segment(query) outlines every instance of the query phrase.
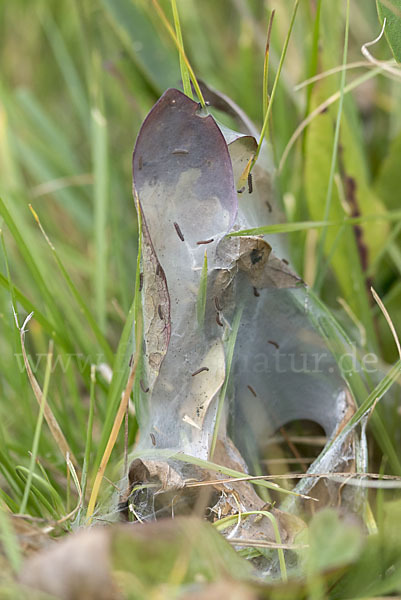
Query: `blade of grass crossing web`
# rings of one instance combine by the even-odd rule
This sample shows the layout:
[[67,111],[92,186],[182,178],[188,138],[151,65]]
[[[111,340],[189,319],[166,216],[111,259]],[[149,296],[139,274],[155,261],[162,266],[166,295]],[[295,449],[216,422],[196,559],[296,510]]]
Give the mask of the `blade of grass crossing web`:
[[0,487],[0,499],[2,499],[5,505],[14,513],[18,513],[18,511],[19,505],[5,492]]
[[[170,459],[198,466],[206,470],[226,475],[229,478],[234,478],[239,480],[250,481],[252,484],[265,487],[287,495],[291,495],[307,499],[316,500],[309,496],[287,489],[281,487],[277,484],[265,479],[265,476],[260,477],[247,474],[213,462],[208,460],[204,460],[181,452],[174,453],[172,449],[166,449],[158,450],[153,449],[149,450],[141,450],[133,454],[132,458],[140,457],[143,458],[150,458],[158,460],[162,459],[166,460]],[[207,481],[188,483],[186,487],[195,487],[209,485]]]
[[348,218],[334,221],[300,221],[262,226],[238,231],[227,234],[228,237],[234,237],[252,235],[265,235],[283,233],[289,233],[303,231],[311,229],[317,229],[325,227],[341,227],[345,225],[351,226],[365,223],[371,221],[383,220],[388,221],[398,221],[401,217],[401,210],[394,210],[381,213]]
[[[398,360],[393,366],[387,374],[362,403],[340,434],[343,439],[355,427],[375,404],[385,395],[400,376],[401,372],[401,360]],[[387,455],[392,471],[401,476],[401,463],[399,458],[389,437],[384,424],[378,413],[376,408],[371,415],[371,422],[374,427],[375,436],[383,452]]]
[[25,122],[29,120],[32,125],[31,129],[37,134],[40,140],[44,145],[53,159],[57,158],[57,163],[63,166],[65,174],[70,173],[79,173],[80,166],[76,159],[76,153],[70,143],[66,134],[69,130],[63,130],[55,124],[49,115],[49,111],[42,107],[30,90],[24,88],[16,90],[16,97],[24,115],[17,114],[19,118],[23,117]]
[[197,301],[197,318],[199,329],[203,328],[204,322],[206,304],[207,292],[207,281],[208,269],[207,252],[205,251],[204,257],[204,261],[202,269],[198,292]]
[[12,491],[14,499],[19,502],[22,498],[23,492],[23,484],[18,476],[16,477],[15,469],[15,465],[11,461],[9,457],[4,450],[0,446],[0,472],[9,486]]
[[243,306],[237,309],[232,326],[226,349],[226,366],[225,379],[218,398],[216,417],[210,451],[210,457],[213,457],[218,436],[221,419],[223,411],[227,388],[230,375],[234,350],[242,314],[243,310]]

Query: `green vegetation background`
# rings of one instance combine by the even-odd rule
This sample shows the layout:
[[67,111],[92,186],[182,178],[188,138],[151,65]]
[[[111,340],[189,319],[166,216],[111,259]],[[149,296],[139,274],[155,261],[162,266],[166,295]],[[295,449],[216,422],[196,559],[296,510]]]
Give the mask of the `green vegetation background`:
[[[0,72],[0,218],[1,237],[0,292],[0,501],[17,513],[22,507],[33,516],[58,519],[70,511],[78,498],[63,457],[45,423],[41,429],[37,449],[38,460],[28,497],[24,495],[39,408],[23,367],[21,344],[11,307],[16,305],[20,324],[34,310],[26,336],[26,346],[36,378],[43,389],[49,340],[54,339],[53,368],[49,374],[47,399],[81,468],[85,458],[89,490],[108,438],[128,371],[137,250],[137,221],[131,193],[131,156],[137,132],[147,112],[166,88],[180,85],[179,55],[150,0],[48,1],[12,0],[0,4],[1,67]],[[358,233],[350,226],[327,228],[322,256],[318,256],[320,229],[289,233],[295,267],[310,285],[317,281],[318,291],[354,341],[381,357],[382,372],[399,357],[389,328],[369,292],[372,283],[387,308],[397,331],[401,331],[400,165],[401,151],[401,82],[399,77],[376,73],[361,54],[361,46],[376,37],[381,29],[374,0],[352,0],[350,6],[348,63],[365,62],[347,70],[345,94],[333,195],[328,218],[337,221],[347,217],[368,217]],[[186,52],[198,77],[231,97],[261,127],[263,68],[268,16],[276,8],[270,56],[270,82],[274,77],[291,16],[293,2],[252,0],[181,0],[178,4]],[[295,86],[309,77],[342,64],[346,2],[301,1],[273,108],[269,134],[277,166],[291,137],[304,118],[339,89],[340,71],[297,91]],[[276,179],[288,222],[324,219],[338,102],[334,102],[312,120],[291,149]],[[384,417],[390,447],[392,474],[400,460],[398,392]],[[380,431],[370,441],[374,468],[386,467],[388,456],[380,450]],[[118,479],[124,439],[120,435],[107,473],[112,480]],[[370,49],[377,59],[391,59],[389,44],[383,39]],[[111,385],[100,369],[91,384],[91,366],[103,363],[114,370]],[[93,441],[89,447],[87,431],[92,396],[94,403]],[[344,183],[349,176],[355,183],[355,203],[350,203]],[[135,418],[130,416],[129,443],[132,447],[136,434]],[[43,235],[28,204],[33,207],[49,240]],[[170,2],[160,2],[172,23]],[[100,499],[113,489],[105,484]]]

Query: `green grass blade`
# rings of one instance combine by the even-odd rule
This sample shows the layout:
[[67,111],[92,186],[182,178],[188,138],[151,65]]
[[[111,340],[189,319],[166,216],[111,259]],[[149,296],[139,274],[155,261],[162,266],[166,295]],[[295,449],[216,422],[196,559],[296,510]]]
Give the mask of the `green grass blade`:
[[[240,515],[241,519],[248,516],[257,515],[262,515],[269,519],[272,525],[275,536],[276,542],[279,546],[283,544],[281,537],[277,521],[274,515],[267,511],[262,510],[258,511],[251,511],[241,512]],[[234,522],[238,522],[239,518],[239,515],[230,515],[230,516],[220,519],[214,522],[213,525],[220,531]],[[282,581],[287,583],[288,577],[283,548],[277,548],[279,560]]]
[[2,542],[2,547],[13,570],[16,575],[19,574],[22,562],[22,555],[18,539],[10,523],[7,511],[3,506],[3,501],[0,501],[0,538]]
[[[7,285],[10,292],[12,307],[17,308],[17,295],[11,279],[11,273],[10,273],[8,257],[3,232],[4,231],[0,230],[1,242],[6,270],[7,281],[0,272],[0,277]],[[28,398],[27,389],[27,384],[26,379],[21,374],[20,378],[21,386],[22,401],[25,406],[24,410],[28,421],[33,417]],[[19,337],[17,329],[13,325],[12,330],[12,348],[14,352],[15,359],[19,353]],[[27,312],[33,312],[31,310]]]
[[100,331],[104,333],[106,326],[106,299],[107,277],[107,211],[109,194],[107,142],[107,123],[105,118],[98,108],[94,108],[91,113],[92,125],[91,129],[92,155],[94,178],[94,233],[96,253],[95,280],[95,300],[97,319]]
[[[130,370],[130,359],[134,350],[133,329],[136,337],[141,330],[141,294],[140,290],[141,280],[140,270],[142,246],[142,236],[141,219],[139,215],[138,222],[138,247],[137,262],[135,278],[135,289],[134,298],[127,317],[120,339],[113,366],[113,375],[109,390],[107,405],[107,409],[104,421],[101,438],[99,442],[93,469],[96,473],[99,466],[107,444],[121,398],[122,393],[126,384]],[[136,407],[140,418],[142,408],[139,401],[140,397],[140,393],[138,388],[140,376],[136,376],[135,379],[134,397],[137,402]],[[135,341],[135,347],[141,349],[142,345],[137,338]],[[138,367],[140,364],[140,358],[138,358]]]
[[383,25],[384,19],[386,19],[385,35],[394,57],[398,63],[401,63],[401,0],[376,0],[377,9],[380,21]]
[[140,74],[138,83],[150,88],[155,96],[159,95],[174,82],[179,78],[179,72],[177,68],[175,51],[169,46],[163,42],[163,37],[151,18],[152,7],[145,4],[141,6],[131,0],[101,0],[104,9],[108,14],[113,25],[123,45],[128,51]]
[[311,229],[316,229],[330,227],[341,227],[344,225],[352,226],[366,223],[372,221],[374,222],[382,220],[387,221],[397,221],[401,219],[401,210],[394,210],[381,213],[347,218],[341,220],[331,221],[305,221],[282,223],[251,228],[233,232],[226,235],[229,237],[233,237],[253,235],[264,235],[284,233],[289,233],[305,231]]
[[[54,122],[51,118],[48,111],[43,107],[29,89],[23,88],[17,90],[15,94],[17,100],[22,110],[24,121],[30,123],[31,136],[34,131],[40,137],[39,140],[46,148],[50,157],[57,158],[57,161],[63,169],[64,173],[74,173],[79,172],[79,164],[76,158],[76,154],[66,135],[66,131],[62,131]],[[16,117],[22,118],[19,113]]]
[[197,298],[197,319],[199,328],[202,329],[203,328],[205,313],[207,293],[207,283],[208,267],[207,252],[205,251],[204,257],[204,261],[202,269]]
[[56,323],[63,325],[63,320],[54,299],[53,295],[50,291],[32,255],[12,217],[3,200],[0,197],[0,213],[4,220],[9,230],[14,238],[19,250],[47,305]]
[[22,498],[23,492],[23,484],[20,478],[15,475],[15,469],[10,457],[0,447],[0,472],[4,478],[14,495],[14,497],[17,501]]
[[370,410],[375,402],[380,400],[397,380],[401,373],[401,360],[398,360],[393,366],[387,374],[374,389],[359,407],[345,428],[347,429],[352,427],[359,422],[364,415]]
[[72,295],[76,301],[90,326],[98,342],[105,354],[106,360],[112,363],[114,359],[113,353],[98,324],[69,275],[54,246],[48,237],[43,227],[37,214],[31,205],[30,206],[31,211],[44,237],[52,252],[58,267]]
[[182,56],[182,52],[184,52],[184,47],[183,42],[180,22],[178,10],[176,0],[170,0],[173,13],[173,16],[176,34],[179,44],[182,50],[179,54],[180,67],[181,77],[182,80],[184,93],[190,98],[193,99],[189,73],[188,69]]
[[119,403],[121,399],[121,394],[128,378],[130,357],[134,349],[132,334],[135,313],[134,308],[135,299],[128,313],[126,322],[121,335],[113,366],[113,375],[108,394],[106,412],[102,426],[102,434],[97,446],[96,457],[93,466],[92,473],[96,472],[98,468],[109,438]]
[[[348,431],[358,423],[373,404],[375,398],[384,394],[394,382],[393,376],[390,371],[380,384],[369,395],[368,388],[372,385],[369,375],[363,364],[354,364],[354,346],[338,322],[314,293],[313,290],[309,290],[310,299],[318,309],[316,313],[319,317],[314,321],[318,330],[327,343],[328,347],[337,361],[343,377],[347,383],[359,408],[345,429]],[[401,475],[401,462],[388,431],[387,431],[380,413],[380,403],[371,416],[370,420],[375,438],[382,451],[388,456],[393,472]],[[313,310],[309,313],[313,316]],[[382,392],[382,383],[384,387]]]
[[66,90],[69,94],[77,112],[79,114],[84,130],[88,131],[89,115],[89,108],[88,97],[86,91],[72,57],[66,45],[62,35],[53,18],[50,11],[46,11],[44,18],[42,20],[42,24],[46,35],[49,41],[56,60],[66,84]]
[[50,380],[53,352],[53,345],[50,343],[47,358],[43,391],[33,442],[28,475],[27,478],[23,496],[20,507],[20,513],[22,514],[26,513],[26,509],[31,487],[33,474],[35,467],[36,460],[38,452],[40,435],[43,422],[44,412]]
[[[341,70],[340,89],[340,94],[336,121],[335,128],[330,170],[325,203],[324,217],[324,221],[328,221],[332,199],[335,171],[337,162],[338,148],[340,136],[340,131],[341,119],[343,110],[346,69]],[[316,271],[319,275],[322,264],[324,253],[324,248],[327,229],[324,227],[318,243],[316,267]],[[348,48],[349,24],[349,19],[350,5],[349,0],[347,0],[347,4],[345,24],[345,30],[343,54],[343,66],[347,64]],[[317,279],[314,286],[315,290],[320,289],[321,281]]]
[[[399,359],[388,373],[359,406],[357,410],[340,434],[325,450],[325,453],[338,438],[344,440],[351,431],[357,426],[373,407],[389,390],[399,377],[401,373],[401,362]],[[382,450],[388,458],[392,471],[399,476],[401,475],[401,461],[387,432],[384,424],[376,407],[371,415],[371,423],[378,443]]]
[[[321,14],[322,0],[317,0],[316,7],[316,11],[313,29],[313,35],[311,47],[311,52],[306,76],[307,80],[317,74],[316,73],[318,68],[319,58],[319,39],[321,20]],[[309,85],[306,92],[306,102],[305,115],[308,115],[310,111],[311,99],[312,97],[313,85]]]
[[269,61],[270,53],[270,41],[271,33],[275,12],[274,8],[270,15],[267,32],[266,41],[266,45],[264,58],[263,79],[263,96],[262,100],[263,114],[263,119],[265,119],[268,108],[269,101],[268,86]]
[[273,84],[271,93],[263,123],[262,129],[260,135],[256,152],[252,162],[250,170],[256,162],[261,150],[262,144],[267,134],[269,119],[278,84],[279,81],[289,42],[292,32],[294,24],[299,3],[299,0],[295,0],[292,11],[290,24],[283,47],[275,79]]
[[[41,477],[35,473],[32,473],[32,481],[30,485],[30,501],[34,501],[39,508],[38,513],[43,516],[43,509],[49,514],[52,519],[57,520],[65,513],[65,509],[61,504],[59,496],[53,487]],[[22,481],[26,484],[30,471],[28,468],[19,465],[14,468]],[[56,501],[57,505],[56,509],[52,502]]]
[[81,483],[82,497],[85,498],[86,491],[87,485],[87,480],[92,447],[94,411],[95,403],[95,395],[96,373],[96,369],[95,365],[91,365],[91,375],[90,398],[89,412],[87,428],[85,450],[83,466],[82,472]]

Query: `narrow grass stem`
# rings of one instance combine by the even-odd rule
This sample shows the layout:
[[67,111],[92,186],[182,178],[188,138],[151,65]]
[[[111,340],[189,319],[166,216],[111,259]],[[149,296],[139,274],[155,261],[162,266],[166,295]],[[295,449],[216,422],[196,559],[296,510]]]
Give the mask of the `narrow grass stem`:
[[265,118],[267,111],[269,102],[268,87],[269,60],[270,54],[270,43],[271,33],[275,12],[275,10],[273,9],[270,16],[268,26],[266,44],[265,54],[264,58],[263,81],[263,119]]
[[191,88],[190,77],[188,69],[184,59],[183,58],[184,48],[182,35],[180,22],[178,9],[176,0],[170,0],[172,9],[177,39],[180,46],[179,56],[181,76],[182,80],[184,93],[190,98],[193,99],[192,89]]
[[213,458],[218,436],[225,400],[231,369],[232,362],[235,346],[243,309],[243,307],[239,307],[235,315],[230,336],[227,344],[226,353],[226,368],[225,379],[219,395],[217,409],[216,417],[210,451],[211,458]]
[[194,72],[187,57],[183,48],[178,39],[165,14],[158,1],[159,0],[152,0],[154,6],[160,18],[171,37],[179,52],[188,70],[189,74],[197,95],[201,104],[202,108],[206,108],[206,104]]
[[294,23],[299,3],[299,0],[295,0],[293,7],[290,24],[289,27],[280,59],[275,79],[273,85],[264,120],[259,140],[257,149],[250,167],[249,171],[251,171],[258,157],[261,150],[262,144],[267,132],[269,119],[278,84],[286,54]]
[[106,306],[107,292],[107,216],[109,192],[108,157],[107,145],[108,147],[107,120],[98,105],[91,109],[91,140],[92,160],[94,181],[93,192],[94,214],[94,239],[96,251],[95,258],[96,263],[94,277],[95,302],[98,325],[101,332],[105,333],[107,310]]
[[31,488],[34,469],[38,452],[40,436],[42,427],[45,408],[49,386],[53,353],[53,342],[50,340],[47,357],[43,392],[41,400],[39,412],[35,430],[32,448],[30,463],[26,483],[22,500],[20,507],[20,513],[24,514],[26,511],[29,495]]
[[240,519],[255,515],[261,515],[269,519],[272,525],[276,541],[282,581],[287,583],[288,578],[284,554],[282,546],[282,541],[278,525],[277,520],[273,514],[265,510],[257,510],[253,511],[248,511],[239,513],[236,515],[231,515],[225,518],[218,520],[213,525],[220,531],[229,526],[235,521],[239,522]]
[[349,217],[341,220],[329,221],[306,221],[290,222],[251,228],[238,231],[227,234],[227,237],[233,237],[253,235],[267,235],[283,233],[290,233],[325,227],[341,227],[345,225],[351,226],[363,224],[369,222],[376,222],[381,220],[388,221],[398,221],[401,217],[401,210],[396,210],[355,217]]
[[[333,146],[330,170],[323,221],[327,221],[329,217],[330,213],[333,191],[335,170],[337,162],[337,157],[340,134],[340,128],[343,109],[346,69],[341,70],[340,87],[340,94],[334,136]],[[324,253],[324,249],[327,233],[327,227],[324,227],[318,244],[316,266],[316,273],[319,274],[323,259]],[[347,4],[345,24],[345,30],[343,56],[343,68],[347,63],[348,49],[349,27],[350,1],[347,0]],[[322,280],[317,276],[314,287],[315,291],[318,292],[322,284]]]
[[203,328],[205,315],[207,292],[207,282],[208,266],[207,253],[205,250],[204,259],[204,263],[202,268],[198,291],[197,302],[197,318],[199,329]]
[[75,299],[81,310],[88,322],[99,344],[102,348],[108,361],[112,364],[113,358],[113,353],[99,326],[83,298],[71,278],[63,264],[55,247],[49,238],[42,225],[38,215],[31,205],[29,205],[32,214],[41,232],[54,255],[55,260],[60,271],[72,295]]
[[[126,411],[133,386],[140,355],[139,342],[137,345],[135,359],[131,367],[126,387],[122,395],[120,403],[110,434],[98,471],[96,475],[87,510],[87,519],[91,522],[103,477],[113,449],[115,445]],[[141,343],[142,337],[142,331],[137,331],[137,338]]]
[[91,373],[90,396],[89,414],[88,419],[86,438],[85,452],[82,473],[81,483],[82,495],[84,499],[85,497],[87,485],[87,477],[88,475],[90,458],[92,446],[93,420],[94,416],[95,393],[96,375],[96,366],[91,364]]

